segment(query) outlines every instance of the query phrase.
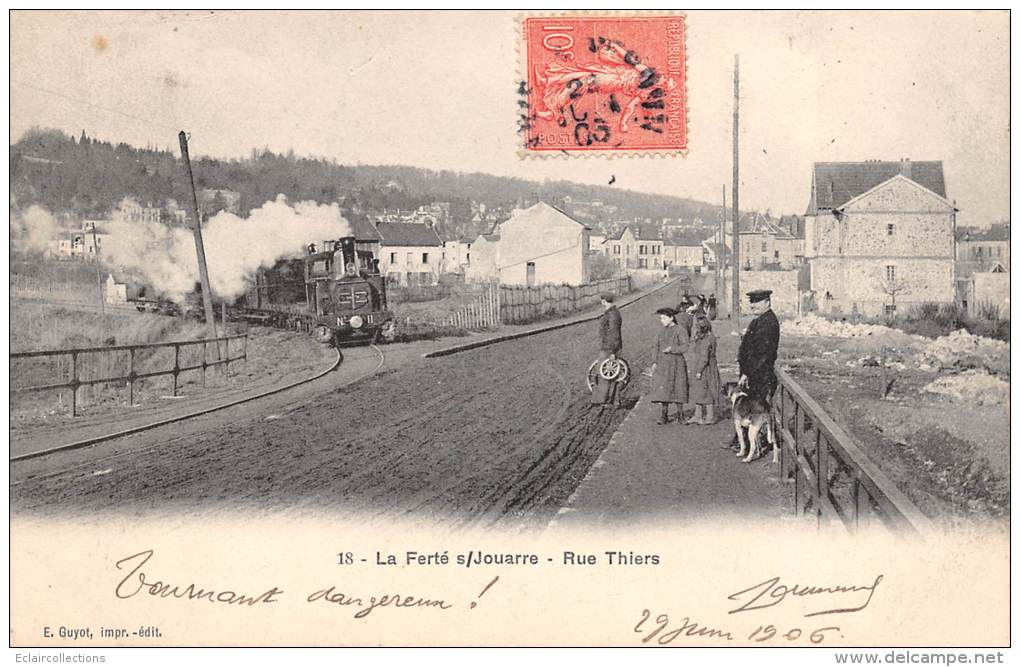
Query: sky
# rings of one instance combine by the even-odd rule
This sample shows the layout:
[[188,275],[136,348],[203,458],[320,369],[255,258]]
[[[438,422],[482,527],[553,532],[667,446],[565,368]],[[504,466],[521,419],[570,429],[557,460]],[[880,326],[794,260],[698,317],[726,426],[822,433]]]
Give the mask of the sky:
[[909,159],[943,161],[948,199],[957,201],[959,223],[984,226],[1009,215],[1009,16],[1003,12],[688,12],[687,39],[689,153],[684,157],[518,157],[517,84],[521,79],[516,12],[14,12],[11,17],[11,141],[35,125],[140,146],[175,147],[179,129],[190,132],[192,154],[226,158],[248,156],[254,147],[328,158],[347,164],[393,164],[605,185],[615,175],[615,187],[721,202],[723,185],[730,191],[732,178],[733,59],[740,56],[740,209],[802,214],[809,202],[812,162]]

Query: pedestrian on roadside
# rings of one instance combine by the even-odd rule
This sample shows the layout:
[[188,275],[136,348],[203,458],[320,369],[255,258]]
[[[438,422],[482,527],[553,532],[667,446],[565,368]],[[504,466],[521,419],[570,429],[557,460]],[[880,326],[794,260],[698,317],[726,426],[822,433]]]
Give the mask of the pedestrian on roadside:
[[688,401],[688,387],[687,368],[684,356],[689,347],[689,332],[675,322],[676,310],[669,308],[661,308],[655,312],[659,316],[661,327],[656,337],[655,360],[650,401],[660,404],[660,414],[657,424],[666,424],[669,420],[669,404],[678,404],[677,421],[681,421],[683,416],[683,405]]
[[706,425],[715,424],[715,408],[721,394],[721,384],[717,360],[717,342],[708,316],[702,315],[695,319],[689,353],[690,393],[690,402],[695,405],[694,415],[684,423]]
[[714,321],[718,315],[718,306],[716,297],[714,293],[709,295],[707,303],[707,312],[709,319]]
[[[600,303],[604,310],[599,319],[599,332],[600,344],[599,353],[596,360],[597,368],[605,359],[615,358],[622,348],[622,318],[619,310],[615,305],[615,295],[607,292],[600,294]],[[596,372],[594,388],[592,394],[592,405],[604,405],[613,403],[616,391],[616,383],[602,378],[600,374]]]
[[693,305],[692,296],[685,294],[676,309],[676,314],[675,319],[678,325],[690,335],[693,324],[693,318],[690,312]]

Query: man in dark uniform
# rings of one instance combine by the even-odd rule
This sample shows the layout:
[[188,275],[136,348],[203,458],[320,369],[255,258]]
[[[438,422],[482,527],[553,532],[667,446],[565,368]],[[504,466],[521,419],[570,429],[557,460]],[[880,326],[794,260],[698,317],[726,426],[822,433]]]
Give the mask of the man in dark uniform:
[[[622,348],[622,337],[621,330],[622,320],[619,310],[614,304],[615,296],[611,293],[604,293],[599,296],[604,311],[599,320],[600,351],[596,361],[601,362],[609,358],[615,358]],[[592,404],[601,405],[611,404],[615,397],[616,383],[604,379],[596,374],[596,382],[592,394]]]
[[755,317],[748,326],[742,338],[738,354],[738,362],[741,375],[740,384],[750,396],[764,399],[769,402],[778,385],[774,369],[780,336],[780,326],[777,318],[771,309],[770,290],[756,290],[747,293],[751,310]]
[[[771,290],[756,290],[747,293],[750,303],[750,309],[755,318],[751,321],[742,337],[738,353],[738,361],[740,373],[739,385],[750,397],[763,399],[770,404],[778,382],[774,369],[780,336],[780,326],[777,318],[771,309]],[[735,435],[728,445],[731,449],[739,450],[739,438]]]

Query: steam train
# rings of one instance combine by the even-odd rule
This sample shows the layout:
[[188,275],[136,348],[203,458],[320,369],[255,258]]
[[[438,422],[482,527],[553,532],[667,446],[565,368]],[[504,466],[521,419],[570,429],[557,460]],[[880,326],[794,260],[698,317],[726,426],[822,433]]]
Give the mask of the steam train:
[[305,275],[306,305],[315,328],[315,335],[319,342],[337,344],[342,341],[363,338],[392,340],[395,334],[394,313],[388,309],[384,277],[379,273],[379,261],[371,251],[358,249],[354,237],[345,237],[326,245],[333,246],[317,252],[314,246],[309,246],[304,262]]
[[[379,272],[379,260],[369,251],[358,248],[354,237],[345,237],[338,240],[323,242],[321,249],[309,244],[304,258],[280,261],[273,269],[259,271],[249,292],[234,304],[224,307],[227,319],[265,326],[310,331],[320,342],[338,347],[346,343],[394,339],[396,331],[393,312],[388,309],[385,281]],[[153,300],[139,299],[134,302],[139,311],[202,319],[201,289],[197,286],[180,304],[162,299]]]

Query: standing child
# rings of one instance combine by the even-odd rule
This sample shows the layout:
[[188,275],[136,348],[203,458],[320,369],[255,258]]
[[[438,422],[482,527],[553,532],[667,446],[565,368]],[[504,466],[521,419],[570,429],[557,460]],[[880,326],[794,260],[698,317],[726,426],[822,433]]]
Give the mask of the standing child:
[[690,401],[696,405],[694,414],[685,424],[699,424],[706,425],[715,423],[715,406],[721,393],[721,385],[716,355],[717,342],[707,315],[701,315],[695,319],[690,347],[691,372],[693,376],[690,382]]
[[676,311],[670,308],[662,308],[656,311],[662,326],[656,338],[655,365],[652,380],[652,390],[650,396],[652,402],[661,404],[658,424],[666,424],[669,419],[669,407],[670,403],[679,404],[677,420],[681,420],[683,413],[683,405],[688,399],[688,384],[686,363],[683,354],[688,351],[689,333],[684,327],[678,326],[674,318]]

